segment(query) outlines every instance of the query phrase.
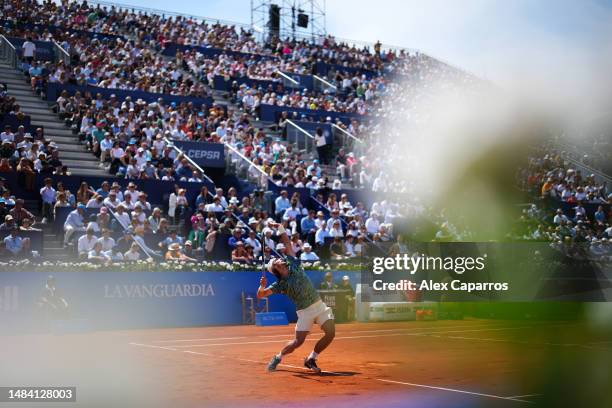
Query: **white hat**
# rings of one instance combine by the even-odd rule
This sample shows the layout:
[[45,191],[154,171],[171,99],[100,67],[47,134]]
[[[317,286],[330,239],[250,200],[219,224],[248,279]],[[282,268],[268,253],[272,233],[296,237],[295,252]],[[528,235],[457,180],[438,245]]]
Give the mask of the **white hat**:
[[282,243],[278,243],[276,246],[276,250],[281,250],[285,249],[285,245]]

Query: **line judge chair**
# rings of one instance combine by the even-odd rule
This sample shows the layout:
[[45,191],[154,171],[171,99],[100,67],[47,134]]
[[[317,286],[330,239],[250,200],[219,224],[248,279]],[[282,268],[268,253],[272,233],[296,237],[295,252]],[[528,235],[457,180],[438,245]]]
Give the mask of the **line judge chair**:
[[267,313],[269,310],[269,302],[268,298],[258,299],[254,293],[248,293],[243,290],[241,294],[242,314],[242,318],[243,324],[255,324],[255,313]]

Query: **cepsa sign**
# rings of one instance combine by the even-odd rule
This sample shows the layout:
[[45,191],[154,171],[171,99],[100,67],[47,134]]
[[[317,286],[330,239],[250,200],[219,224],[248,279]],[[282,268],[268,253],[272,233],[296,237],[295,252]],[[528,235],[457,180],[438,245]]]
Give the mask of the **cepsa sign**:
[[174,141],[174,144],[180,149],[189,157],[201,167],[225,167],[224,152],[224,148],[223,144],[219,143],[196,142],[188,141]]

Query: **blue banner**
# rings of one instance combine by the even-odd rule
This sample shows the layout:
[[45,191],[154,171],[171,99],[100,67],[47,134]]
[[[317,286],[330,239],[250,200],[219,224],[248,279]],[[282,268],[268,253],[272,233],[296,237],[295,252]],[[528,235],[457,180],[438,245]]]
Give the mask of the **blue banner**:
[[108,99],[113,93],[119,100],[123,100],[129,95],[133,101],[141,99],[148,103],[156,102],[161,97],[166,104],[173,102],[179,104],[183,102],[191,103],[198,108],[202,106],[211,107],[214,101],[212,97],[196,97],[155,93],[136,90],[125,90],[108,88],[104,88],[93,86],[84,86],[55,83],[48,83],[46,91],[46,99],[50,101],[55,101],[65,89],[71,95],[78,91],[84,94],[88,92],[94,96],[99,93],[104,98]]
[[261,89],[265,92],[270,86],[276,94],[284,94],[286,88],[291,88],[282,84],[282,82],[278,82],[271,80],[257,80],[246,77],[231,77],[227,82],[223,76],[218,75],[214,77],[213,84],[213,88],[216,90],[230,92],[233,81],[236,81],[240,85],[245,84],[254,89]]
[[209,58],[213,58],[222,54],[243,58],[254,59],[276,59],[279,57],[260,54],[248,53],[217,48],[189,45],[183,45],[172,43],[166,46],[162,51],[162,55],[174,57],[178,51],[184,52],[185,51],[195,51]]
[[[55,277],[57,290],[68,301],[71,319],[87,319],[92,329],[119,329],[242,324],[242,310],[241,295],[255,295],[259,282],[261,271],[219,272],[127,272],[123,271],[111,272],[84,271],[50,273]],[[5,333],[20,326],[25,329],[40,328],[44,315],[38,303],[43,293],[49,272],[0,272],[0,323]],[[285,295],[272,295],[269,300],[270,312],[286,312],[290,321],[296,321],[295,306]],[[339,282],[343,275],[348,275],[353,288],[359,281],[359,272],[334,271],[334,281]],[[317,287],[324,278],[324,271],[307,271],[308,275]],[[268,274],[269,281],[275,278]]]
[[348,125],[352,119],[362,120],[367,117],[356,113],[346,112],[340,112],[295,108],[284,106],[280,106],[264,104],[260,104],[260,120],[270,122],[277,122],[283,111],[289,112],[290,116],[295,112],[301,117],[303,116],[317,122],[323,119],[324,121],[328,116],[333,122],[337,119]]
[[225,168],[224,145],[220,143],[208,143],[204,142],[182,141],[178,141],[178,140],[173,143],[189,157],[201,167],[212,167]]
[[314,74],[325,77],[331,69],[332,70],[343,73],[346,72],[352,74],[362,74],[369,78],[378,76],[378,72],[372,70],[362,69],[363,68],[350,67],[338,64],[331,64],[323,62],[317,62],[314,67]]

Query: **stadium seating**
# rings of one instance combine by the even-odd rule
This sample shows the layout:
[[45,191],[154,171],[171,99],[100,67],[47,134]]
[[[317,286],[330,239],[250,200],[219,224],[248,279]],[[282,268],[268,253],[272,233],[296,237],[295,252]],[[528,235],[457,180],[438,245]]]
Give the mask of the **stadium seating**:
[[[179,16],[171,17],[83,2],[61,3],[11,0],[0,28],[10,44],[4,44],[4,67],[24,77],[18,98],[33,98],[24,91],[40,95],[43,105],[29,104],[19,113],[10,97],[12,83],[5,85],[1,124],[36,132],[32,120],[44,117],[44,134],[52,133],[66,162],[43,171],[40,162],[32,175],[7,169],[3,175],[15,196],[39,202],[35,209],[41,232],[29,232],[31,247],[46,259],[59,259],[66,244],[76,258],[74,244],[82,232],[62,243],[66,219],[79,203],[85,206],[83,231],[97,218],[107,193],[102,182],[119,183],[119,194],[132,182],[151,206],[137,214],[135,198],[126,203],[127,224],[113,223],[112,234],[116,242],[126,233],[135,236],[143,259],[160,250],[159,259],[170,242],[180,243],[182,260],[232,260],[231,238],[241,230],[251,264],[260,261],[257,250],[245,237],[252,228],[258,239],[265,239],[270,219],[281,223],[294,234],[294,250],[301,255],[304,243],[317,237],[316,253],[323,260],[350,261],[369,251],[386,251],[400,235],[392,228],[407,215],[426,211],[408,197],[406,183],[388,172],[379,157],[401,161],[403,152],[380,141],[386,131],[376,118],[407,113],[398,101],[411,97],[421,102],[420,84],[441,83],[445,86],[470,87],[480,83],[477,78],[419,52],[353,46],[325,36],[319,43],[276,38],[261,42],[245,27],[231,26]],[[609,233],[609,198],[605,187],[593,192],[598,202],[585,203],[586,219],[593,220],[601,204],[606,215],[601,231],[593,229],[598,239]],[[65,195],[67,206],[56,207],[51,218],[43,213],[42,190],[47,176],[52,176],[53,204]],[[323,214],[310,238],[300,226],[309,209]],[[340,212],[340,236],[323,222]],[[149,219],[157,206],[169,230],[152,228],[160,219]],[[35,43],[35,58],[23,58],[23,44],[27,41]],[[556,205],[570,218],[575,210],[566,200]],[[444,229],[456,239],[465,236],[446,223]],[[277,236],[271,231],[271,255],[276,253]],[[537,190],[544,181],[541,173],[530,185]],[[109,262],[124,257],[112,251],[105,255]],[[50,157],[54,145],[43,145]],[[347,241],[349,225],[356,234]],[[79,190],[85,181],[89,189]],[[529,170],[542,171],[542,165]]]

